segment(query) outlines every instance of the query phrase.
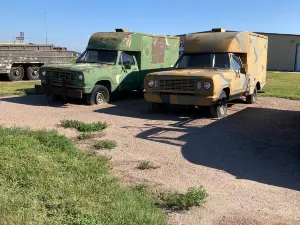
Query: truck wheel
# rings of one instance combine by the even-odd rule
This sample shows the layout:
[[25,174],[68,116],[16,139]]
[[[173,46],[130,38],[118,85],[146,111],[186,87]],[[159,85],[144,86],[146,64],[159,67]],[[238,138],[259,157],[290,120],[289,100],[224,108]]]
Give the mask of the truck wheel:
[[87,95],[87,103],[88,105],[101,104],[109,102],[110,98],[110,94],[108,89],[105,86],[101,85],[95,85],[91,94]]
[[257,101],[257,88],[255,87],[253,94],[246,96],[246,103],[249,104],[255,104]]
[[227,105],[227,95],[225,91],[223,90],[220,95],[220,97],[216,104],[215,105],[210,107],[210,113],[213,118],[222,118],[226,116],[228,106]]
[[27,76],[29,80],[38,80],[40,79],[39,74],[39,67],[28,67],[27,70]]
[[8,79],[11,81],[19,81],[23,79],[24,75],[24,71],[23,67],[19,66],[17,67],[12,67],[10,73],[8,75]]

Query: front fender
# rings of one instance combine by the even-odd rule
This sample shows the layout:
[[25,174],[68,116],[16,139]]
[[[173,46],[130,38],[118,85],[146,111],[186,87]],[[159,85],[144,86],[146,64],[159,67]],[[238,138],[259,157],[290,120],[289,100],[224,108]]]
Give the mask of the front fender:
[[219,97],[223,89],[224,90],[225,88],[229,88],[229,96],[231,95],[231,91],[230,93],[231,87],[231,79],[227,79],[224,75],[220,73],[213,77],[214,95],[214,97]]
[[99,83],[104,81],[109,82],[111,87],[111,91],[114,91],[117,87],[117,85],[115,79],[116,76],[114,71],[102,68],[96,68],[98,69],[93,69],[88,71],[84,71],[84,81],[85,91],[86,93],[90,93],[93,89],[95,85]]

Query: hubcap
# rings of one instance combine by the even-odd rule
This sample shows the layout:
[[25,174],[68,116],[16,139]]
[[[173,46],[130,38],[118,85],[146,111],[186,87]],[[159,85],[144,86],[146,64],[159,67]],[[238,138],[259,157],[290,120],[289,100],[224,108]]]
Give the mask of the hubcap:
[[225,106],[220,106],[220,111],[221,115],[224,115],[225,110],[224,107]]
[[96,104],[100,104],[104,102],[105,102],[105,97],[103,93],[98,92],[96,95]]
[[34,77],[38,77],[39,75],[38,70],[33,70],[32,75]]
[[21,73],[20,72],[19,70],[15,70],[14,74],[17,76]]

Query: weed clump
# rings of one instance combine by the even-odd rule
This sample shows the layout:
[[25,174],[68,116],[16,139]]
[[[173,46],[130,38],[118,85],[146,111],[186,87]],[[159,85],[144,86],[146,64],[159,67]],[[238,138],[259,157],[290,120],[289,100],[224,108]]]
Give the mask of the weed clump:
[[108,140],[102,140],[98,142],[93,146],[98,150],[101,149],[110,149],[108,150],[114,149],[117,145],[116,141]]
[[107,128],[108,126],[109,125],[105,122],[103,122],[87,123],[75,120],[62,120],[61,122],[61,126],[65,128],[75,128],[77,131],[82,132],[92,132],[101,131]]
[[159,167],[152,165],[154,164],[149,161],[143,161],[138,164],[137,168],[141,170],[154,169],[158,168]]

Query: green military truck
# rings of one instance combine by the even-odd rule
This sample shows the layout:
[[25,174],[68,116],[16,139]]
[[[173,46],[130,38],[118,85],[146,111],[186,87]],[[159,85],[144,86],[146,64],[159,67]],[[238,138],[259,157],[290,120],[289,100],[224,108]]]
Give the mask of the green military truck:
[[116,32],[99,32],[95,33],[91,36],[86,49],[79,57],[75,63],[62,65],[52,65],[42,66],[40,70],[41,84],[35,86],[36,92],[40,93],[44,93],[50,97],[61,96],[66,100],[68,98],[75,98],[80,99],[84,98],[89,105],[102,103],[110,100],[111,94],[119,91],[138,90],[143,90],[144,86],[144,78],[148,73],[158,71],[170,69],[176,62],[179,56],[179,37],[146,34],[129,32],[122,29],[116,29]]
[[0,43],[0,77],[5,76],[10,81],[19,81],[25,78],[29,80],[39,80],[39,70],[42,65],[53,64],[57,64],[70,63],[72,60],[77,58],[75,52],[67,50],[65,47],[61,47],[55,46],[51,44],[44,44],[22,43]]

